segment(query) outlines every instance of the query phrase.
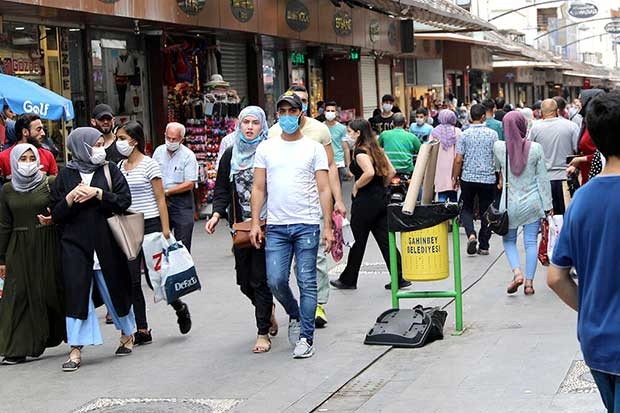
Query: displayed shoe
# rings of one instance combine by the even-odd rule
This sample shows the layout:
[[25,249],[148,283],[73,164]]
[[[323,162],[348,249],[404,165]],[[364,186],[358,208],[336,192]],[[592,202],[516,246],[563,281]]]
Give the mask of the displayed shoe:
[[187,334],[191,330],[192,324],[189,309],[187,304],[183,304],[183,309],[176,311],[177,317],[177,322],[179,325],[179,329],[182,334]]
[[307,358],[312,357],[315,351],[313,345],[309,344],[306,338],[302,338],[297,341],[293,353],[293,358],[298,359]]
[[[411,286],[412,284],[411,282],[406,280],[403,280],[399,282],[398,290],[403,289]],[[391,282],[386,284],[385,284],[384,288],[387,290],[391,290]]]
[[4,357],[2,360],[2,364],[7,365],[14,365],[18,364],[23,363],[26,361],[26,357],[25,356],[21,356],[19,357]]
[[477,239],[471,239],[468,241],[467,248],[467,254],[472,255],[476,254],[477,250]]
[[62,370],[66,372],[72,372],[78,370],[81,364],[81,346],[77,347],[72,347],[72,348],[69,354],[69,358],[66,362],[62,364]]
[[300,321],[295,319],[291,319],[289,320],[288,329],[288,336],[289,342],[291,346],[295,346],[298,340],[299,340],[301,325]]
[[485,255],[485,256],[489,255],[489,251],[487,248],[486,250],[482,249],[478,249],[477,254],[480,255]]
[[120,356],[124,356],[129,355],[133,352],[132,351],[134,343],[134,339],[133,335],[129,336],[121,336],[120,339],[120,345],[117,349],[115,353],[115,355]]
[[316,309],[315,316],[315,327],[318,328],[324,328],[327,323],[326,313],[325,312],[323,304],[318,304]]
[[148,332],[137,331],[134,335],[134,344],[135,346],[144,345],[152,343],[152,337],[151,330],[148,330]]
[[331,282],[329,284],[338,289],[348,289],[353,290],[358,288],[354,285],[349,285],[345,284],[338,279],[337,279],[329,281]]

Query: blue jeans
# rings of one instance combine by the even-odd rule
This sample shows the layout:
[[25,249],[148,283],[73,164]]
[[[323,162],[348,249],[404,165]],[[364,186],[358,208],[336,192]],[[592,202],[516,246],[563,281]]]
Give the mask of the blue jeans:
[[602,372],[595,370],[591,370],[592,375],[598,387],[601,397],[606,408],[609,413],[620,413],[620,376]]
[[[288,225],[266,225],[266,267],[268,284],[274,296],[282,305],[291,319],[297,319],[301,321],[301,330],[300,337],[312,341],[315,327],[315,314],[317,303],[317,252],[319,247],[320,225],[298,224]],[[300,293],[300,300],[299,305],[293,294],[289,284],[290,269],[294,253],[296,265],[295,272]]]
[[[539,219],[532,223],[524,225],[524,241],[526,256],[526,262],[525,275],[527,280],[533,280],[536,271],[538,250],[537,243],[537,239],[540,223]],[[512,270],[520,268],[520,262],[519,255],[516,244],[517,238],[517,229],[512,227],[504,237],[503,235],[503,244],[506,255]]]

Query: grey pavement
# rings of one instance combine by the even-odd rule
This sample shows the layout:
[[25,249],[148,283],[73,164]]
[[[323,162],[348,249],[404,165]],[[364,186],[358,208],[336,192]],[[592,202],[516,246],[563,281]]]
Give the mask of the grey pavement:
[[[203,233],[204,220],[195,226],[193,253],[204,290],[186,297],[192,313],[193,329],[186,337],[179,334],[173,309],[161,303],[152,304],[152,295],[147,292],[148,316],[154,339],[151,345],[136,348],[129,357],[114,357],[119,338],[114,328],[103,324],[104,311],[99,310],[105,345],[84,349],[81,369],[74,373],[63,373],[59,367],[68,355],[66,345],[47,350],[41,358],[19,366],[0,366],[0,412],[9,412],[437,412],[601,412],[605,410],[583,363],[575,333],[576,316],[545,285],[545,268],[538,267],[535,296],[526,297],[521,290],[513,296],[507,296],[504,290],[511,277],[499,237],[493,236],[490,255],[469,257],[462,253],[465,334],[454,337],[454,305],[447,299],[401,300],[401,308],[418,304],[444,306],[448,312],[444,339],[417,350],[363,345],[364,337],[378,315],[391,306],[390,294],[382,287],[389,279],[374,240],[369,243],[357,290],[332,290],[327,310],[329,324],[315,333],[316,356],[305,360],[293,360],[286,333],[287,318],[281,306],[277,307],[280,330],[269,353],[257,355],[250,353],[255,339],[253,308],[235,284],[230,238],[223,221],[214,236]],[[450,279],[431,283],[416,283],[414,289],[426,290],[450,287]],[[343,266],[342,262],[332,267],[333,278]]]

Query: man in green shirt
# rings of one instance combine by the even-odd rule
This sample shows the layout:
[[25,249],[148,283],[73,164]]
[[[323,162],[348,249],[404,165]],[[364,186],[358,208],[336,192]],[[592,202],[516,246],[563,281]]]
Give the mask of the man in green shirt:
[[486,115],[485,126],[497,132],[500,141],[504,141],[503,126],[502,122],[495,119],[494,117],[494,113],[496,106],[495,102],[491,99],[486,99],[482,100],[482,104],[486,110]]
[[418,153],[421,144],[419,139],[413,134],[405,130],[406,121],[403,113],[394,113],[393,120],[394,129],[382,132],[378,140],[379,145],[383,148],[388,158],[397,172],[411,174],[414,168],[413,161],[413,155]]

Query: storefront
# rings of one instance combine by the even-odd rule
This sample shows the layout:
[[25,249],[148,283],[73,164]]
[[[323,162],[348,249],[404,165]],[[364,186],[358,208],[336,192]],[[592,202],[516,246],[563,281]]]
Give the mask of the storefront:
[[446,81],[444,86],[445,96],[453,96],[460,102],[470,102],[473,100],[480,101],[490,95],[490,75],[493,70],[492,61],[492,54],[486,47],[473,44],[446,41],[443,56],[444,73]]
[[500,96],[508,103],[521,107],[530,106],[534,103],[533,81],[534,69],[531,67],[495,67],[491,77],[491,84],[492,96]]

